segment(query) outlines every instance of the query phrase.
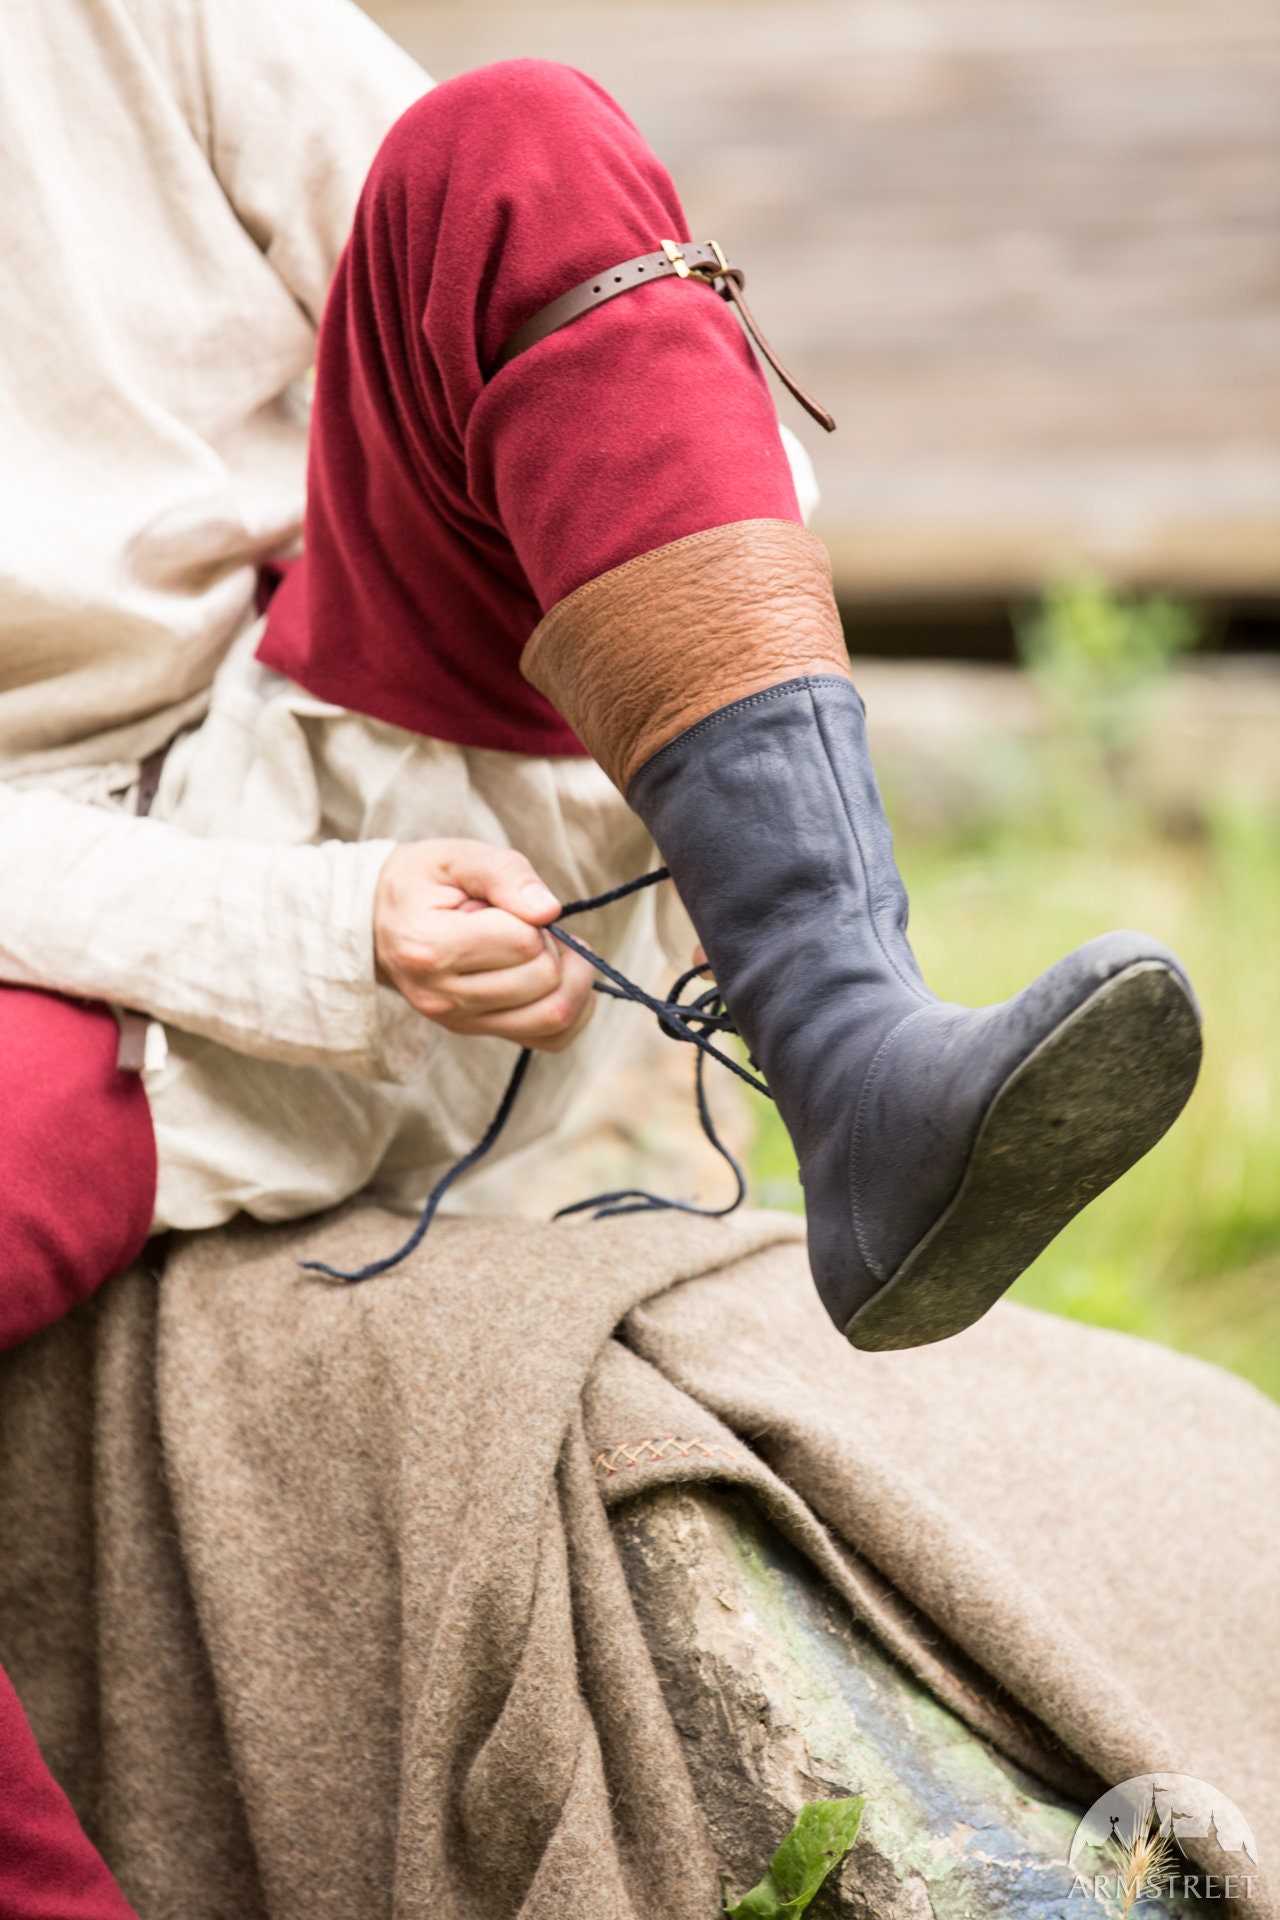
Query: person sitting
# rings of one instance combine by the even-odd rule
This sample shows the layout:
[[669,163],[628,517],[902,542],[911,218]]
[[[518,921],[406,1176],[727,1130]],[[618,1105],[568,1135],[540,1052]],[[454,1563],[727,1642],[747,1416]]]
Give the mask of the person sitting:
[[[304,1217],[363,1191],[410,1208],[486,1129],[519,1044],[536,1056],[502,1147],[550,1135],[603,1058],[589,963],[548,934],[566,900],[605,893],[665,861],[735,1024],[767,1081],[800,1156],[814,1281],[833,1320],[857,1345],[892,1348],[947,1336],[980,1317],[1064,1223],[1154,1143],[1187,1099],[1200,1055],[1195,997],[1175,956],[1136,933],[1092,940],[1004,1005],[973,1010],[939,1002],[921,979],[822,548],[806,529],[769,388],[729,302],[725,257],[690,238],[672,180],[621,110],[582,74],[536,60],[502,63],[436,87],[345,0],[48,0],[0,17],[7,137],[0,152],[6,536],[0,622],[0,1051],[6,1116],[0,1345],[27,1339],[130,1264],[155,1232]],[[70,1920],[129,1911],[36,1756],[11,1688],[1,1701],[11,1771],[0,1908]],[[584,916],[577,931],[622,971],[652,970],[660,949],[652,899],[637,893]],[[260,574],[284,576],[262,615]]]

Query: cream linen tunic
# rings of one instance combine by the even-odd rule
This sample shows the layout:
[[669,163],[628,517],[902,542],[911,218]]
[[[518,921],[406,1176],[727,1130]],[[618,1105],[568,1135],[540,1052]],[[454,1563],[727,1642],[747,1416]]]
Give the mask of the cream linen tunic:
[[[367,1186],[408,1205],[483,1131],[515,1056],[507,1043],[449,1037],[374,979],[371,905],[381,865],[395,840],[461,834],[521,848],[564,899],[601,889],[648,866],[653,853],[642,829],[593,764],[458,750],[324,705],[254,662],[251,612],[256,562],[295,541],[301,524],[306,423],[303,388],[320,311],[365,172],[388,126],[430,82],[346,0],[6,0],[0,11],[0,978],[138,1006],[154,1016],[146,1078],[160,1150],[156,1227],[207,1227],[243,1209],[268,1220],[301,1215]],[[512,1148],[551,1128],[610,1040],[605,1016],[565,1055],[537,1059],[505,1145]],[[581,926],[628,967],[653,970],[653,910],[646,900]],[[178,733],[152,819],[128,814],[139,758]]]

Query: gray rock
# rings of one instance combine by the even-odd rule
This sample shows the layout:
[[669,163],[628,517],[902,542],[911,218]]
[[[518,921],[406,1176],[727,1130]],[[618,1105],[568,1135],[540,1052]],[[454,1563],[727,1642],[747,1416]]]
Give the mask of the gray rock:
[[[991,1748],[901,1668],[813,1571],[743,1499],[727,1493],[672,1487],[631,1501],[614,1513],[615,1534],[642,1623],[710,1825],[731,1898],[753,1886],[804,1801],[860,1792],[869,1800],[859,1842],[808,1911],[814,1920],[1083,1920],[1109,1911],[1073,1892],[1067,1849],[1084,1805],[1072,1805]],[[1163,1915],[1222,1914],[1222,1901],[1159,1907]]]

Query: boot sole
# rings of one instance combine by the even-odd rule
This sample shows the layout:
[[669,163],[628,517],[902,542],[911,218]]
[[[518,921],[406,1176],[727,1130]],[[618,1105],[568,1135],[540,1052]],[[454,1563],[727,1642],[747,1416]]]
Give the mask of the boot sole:
[[1117,974],[1050,1033],[1003,1084],[986,1112],[959,1188],[948,1207],[879,1292],[856,1313],[844,1331],[854,1346],[872,1351],[928,1345],[956,1334],[980,1319],[1069,1221],[1150,1149],[1178,1116],[1195,1084],[1201,1057],[1200,1027],[1195,1005],[1179,976],[1161,961],[1144,961]]

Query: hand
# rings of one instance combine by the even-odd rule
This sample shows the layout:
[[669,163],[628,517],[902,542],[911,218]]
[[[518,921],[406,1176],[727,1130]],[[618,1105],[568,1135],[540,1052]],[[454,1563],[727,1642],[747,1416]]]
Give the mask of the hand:
[[403,844],[394,849],[382,868],[374,902],[374,941],[378,978],[395,987],[418,1012],[456,1034],[498,1036],[541,1051],[560,1052],[583,1030],[594,1012],[592,967],[543,930],[559,914],[560,904],[522,854],[456,838]]

